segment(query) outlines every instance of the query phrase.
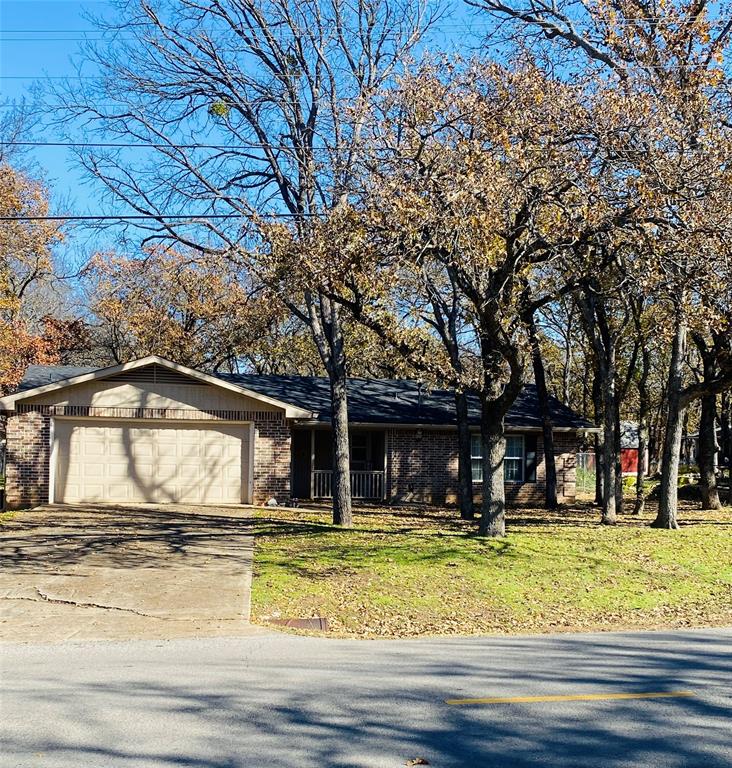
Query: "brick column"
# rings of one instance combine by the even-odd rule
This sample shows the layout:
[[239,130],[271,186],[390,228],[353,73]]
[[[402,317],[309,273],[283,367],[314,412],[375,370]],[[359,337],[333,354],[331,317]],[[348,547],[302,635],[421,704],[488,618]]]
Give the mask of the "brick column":
[[272,496],[281,504],[286,503],[290,497],[291,435],[289,426],[283,418],[278,420],[255,420],[253,481],[253,504],[263,504]]
[[6,482],[6,497],[8,509],[35,506],[48,502],[49,492],[50,430],[50,416],[40,411],[30,411],[8,417],[7,427]]

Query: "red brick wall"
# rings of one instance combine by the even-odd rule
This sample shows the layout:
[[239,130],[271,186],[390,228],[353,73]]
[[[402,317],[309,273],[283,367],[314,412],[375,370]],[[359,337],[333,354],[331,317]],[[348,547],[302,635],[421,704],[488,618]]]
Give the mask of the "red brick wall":
[[264,504],[268,499],[273,497],[281,504],[289,500],[290,490],[291,433],[286,421],[282,420],[255,421],[253,504]]
[[[7,423],[6,499],[9,508],[35,506],[48,502],[50,454],[50,417],[48,413],[32,411],[11,416]],[[265,419],[255,421],[254,465],[253,472],[253,503],[263,503],[273,496],[281,503],[287,500],[290,494],[290,431],[284,419],[274,421],[269,413]]]
[[6,489],[6,501],[8,508],[19,508],[39,505],[48,501],[49,491],[50,424],[50,415],[37,411],[31,411],[10,417],[7,422]]
[[418,429],[389,429],[386,436],[387,478],[387,499],[393,502],[419,502],[437,504],[455,503],[457,497],[457,433],[453,430],[421,430],[422,436],[418,440]]
[[[455,430],[421,430],[422,436],[418,440],[416,429],[392,429],[387,431],[387,499],[395,503],[404,502],[418,502],[436,504],[453,504],[457,502],[457,435]],[[555,433],[554,451],[557,470],[559,502],[574,501],[577,441],[575,433]],[[518,505],[543,505],[545,496],[545,463],[542,437],[538,434],[537,445],[537,475],[535,483],[506,483],[507,502]],[[481,484],[474,484],[475,497],[480,498]]]
[[[455,430],[423,430],[421,439],[417,440],[417,429],[389,429],[386,435],[386,497],[393,502],[419,502],[437,504],[451,504],[457,502],[457,436]],[[31,506],[45,503],[48,499],[50,440],[50,416],[33,410],[13,416],[7,422],[7,448],[6,499],[9,507]],[[290,498],[291,433],[285,419],[255,420],[253,483],[253,502],[261,504],[274,496],[281,504]],[[570,433],[555,433],[555,452],[557,467],[559,501],[572,501],[575,495],[577,435]],[[509,503],[543,505],[545,472],[543,444],[539,435],[537,447],[537,483],[507,484],[506,489]],[[474,489],[479,498],[481,488],[478,483]]]

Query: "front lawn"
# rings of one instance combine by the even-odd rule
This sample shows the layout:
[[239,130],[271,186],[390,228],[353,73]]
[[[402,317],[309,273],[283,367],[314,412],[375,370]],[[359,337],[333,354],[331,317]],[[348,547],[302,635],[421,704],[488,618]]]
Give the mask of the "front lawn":
[[544,510],[512,510],[509,515],[509,535],[503,540],[485,540],[474,535],[476,525],[461,522],[453,510],[359,509],[353,530],[339,530],[327,525],[328,510],[259,509],[255,512],[256,546],[252,606],[252,620],[265,624],[269,618],[326,617],[331,633],[355,636],[405,636],[427,634],[513,633],[632,628],[685,627],[732,624],[732,508],[721,512],[701,512],[688,505],[681,511],[682,530],[660,531],[648,528],[654,509],[641,520],[626,516],[616,528],[598,526],[598,510],[579,504],[551,515]]

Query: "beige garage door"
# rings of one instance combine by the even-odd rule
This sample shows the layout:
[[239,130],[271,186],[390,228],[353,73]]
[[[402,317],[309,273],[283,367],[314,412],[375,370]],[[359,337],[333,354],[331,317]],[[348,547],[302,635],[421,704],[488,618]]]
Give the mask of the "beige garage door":
[[248,500],[249,460],[249,425],[198,425],[186,423],[133,423],[123,425],[100,421],[84,421],[56,420],[54,434],[56,462],[55,493],[54,500],[61,503],[92,502],[219,503],[240,503]]

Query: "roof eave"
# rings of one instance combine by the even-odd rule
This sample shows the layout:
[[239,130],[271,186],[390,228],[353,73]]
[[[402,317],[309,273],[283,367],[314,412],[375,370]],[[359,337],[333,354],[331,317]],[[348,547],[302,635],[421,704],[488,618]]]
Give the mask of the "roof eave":
[[237,393],[282,409],[286,418],[294,419],[301,418],[317,418],[316,412],[306,410],[287,402],[278,400],[249,389],[155,355],[150,355],[130,362],[99,369],[83,374],[18,392],[0,399],[0,412],[11,412],[15,410],[15,405],[19,400],[23,400],[54,391],[96,380],[102,380],[121,373],[154,364],[170,369],[196,380]]
[[[354,427],[418,429],[457,429],[456,423],[405,422],[391,421],[349,421],[349,425]],[[552,431],[565,433],[578,432],[599,433],[602,429],[592,426],[554,426]],[[542,432],[542,427],[533,425],[507,424],[506,431]],[[297,419],[296,426],[329,426],[330,421],[313,418]],[[479,428],[478,423],[470,423],[471,428]]]

